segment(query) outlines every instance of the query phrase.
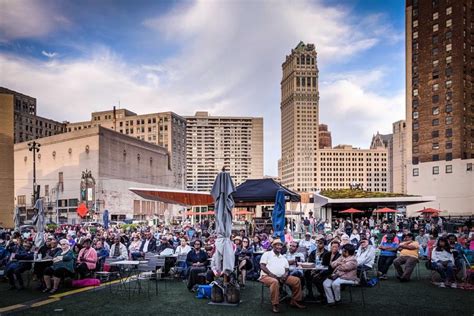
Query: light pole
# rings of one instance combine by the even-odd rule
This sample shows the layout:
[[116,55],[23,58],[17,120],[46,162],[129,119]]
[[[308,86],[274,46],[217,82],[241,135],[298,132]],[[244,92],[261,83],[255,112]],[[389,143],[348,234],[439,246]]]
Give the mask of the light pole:
[[36,187],[37,189],[36,182],[36,153],[40,151],[40,149],[41,145],[35,141],[31,141],[33,142],[28,143],[29,152],[30,150],[33,154],[33,200],[35,204],[37,197]]

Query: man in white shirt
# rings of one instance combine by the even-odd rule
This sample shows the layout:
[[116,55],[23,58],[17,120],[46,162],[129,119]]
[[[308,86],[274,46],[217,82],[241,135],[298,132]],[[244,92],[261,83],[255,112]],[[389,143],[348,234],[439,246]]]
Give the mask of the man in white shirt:
[[361,275],[363,271],[367,271],[373,268],[375,257],[375,249],[364,236],[360,241],[360,245],[356,253],[357,265],[358,263],[357,269],[357,273],[360,278],[361,276],[361,283],[364,284],[367,280]]
[[315,242],[311,239],[311,235],[310,233],[306,233],[305,235],[305,239],[300,241],[299,246],[299,247],[303,247],[307,249],[307,253],[305,255],[310,253],[315,247]]
[[289,276],[289,262],[281,252],[283,245],[280,239],[278,238],[272,242],[273,249],[264,253],[261,258],[260,263],[261,273],[260,282],[269,287],[273,313],[279,313],[279,294],[280,284],[286,284],[290,286],[292,293],[292,298],[290,304],[291,305],[298,308],[307,308],[300,304],[302,297],[301,283],[299,278],[293,276]]
[[290,242],[290,246],[288,250],[285,255],[286,258],[289,264],[289,274],[292,276],[300,277],[300,278],[304,276],[303,272],[304,271],[299,268],[297,268],[297,263],[300,262],[305,262],[305,257],[303,253],[297,252],[298,246],[297,242],[293,241],[294,242]]

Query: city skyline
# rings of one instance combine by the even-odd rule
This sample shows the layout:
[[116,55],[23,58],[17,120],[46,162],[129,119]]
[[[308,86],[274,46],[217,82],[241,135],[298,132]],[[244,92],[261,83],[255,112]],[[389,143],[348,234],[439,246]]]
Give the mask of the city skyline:
[[[110,110],[114,105],[129,109],[139,114],[172,111],[180,115],[192,115],[196,111],[208,111],[214,115],[264,116],[265,174],[276,175],[280,148],[280,70],[286,54],[301,41],[315,43],[320,71],[320,123],[328,124],[335,145],[343,143],[368,149],[371,136],[377,132],[390,133],[393,121],[404,119],[404,4],[392,1],[382,5],[374,1],[338,2],[330,1],[298,2],[290,6],[282,2],[267,3],[247,3],[189,2],[163,3],[141,2],[132,13],[125,2],[109,2],[73,4],[50,1],[43,2],[41,7],[35,2],[2,3],[3,20],[0,24],[0,61],[4,75],[0,79],[0,85],[38,98],[39,115],[58,120],[78,121],[87,120],[93,111]],[[18,25],[17,20],[27,16],[29,21]]]

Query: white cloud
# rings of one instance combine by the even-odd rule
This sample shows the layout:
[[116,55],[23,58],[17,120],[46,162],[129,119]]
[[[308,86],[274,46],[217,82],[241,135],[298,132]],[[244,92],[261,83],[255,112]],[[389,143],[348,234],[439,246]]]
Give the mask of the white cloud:
[[[149,37],[151,41],[164,35],[167,41],[179,46],[179,52],[167,60],[145,65],[129,65],[116,53],[104,47],[95,48],[93,53],[77,60],[53,59],[47,62],[32,61],[0,54],[3,75],[0,84],[36,97],[39,104],[39,113],[56,119],[73,121],[89,119],[91,111],[108,109],[120,102],[122,106],[139,113],[154,112],[171,110],[183,115],[189,115],[198,110],[206,110],[215,115],[236,115],[263,116],[265,120],[265,173],[276,175],[277,160],[280,155],[280,93],[281,65],[285,57],[300,40],[316,44],[319,67],[323,70],[333,63],[343,64],[353,56],[365,51],[384,39],[382,34],[376,33],[376,28],[360,29],[360,25],[372,25],[374,20],[380,21],[380,17],[354,17],[353,12],[341,7],[327,7],[316,1],[298,1],[289,3],[272,1],[227,1],[198,1],[193,3],[185,2],[167,15],[143,21],[150,31]],[[339,133],[342,124],[354,124],[342,120],[354,120],[354,115],[363,122],[364,138],[370,128],[380,129],[386,122],[377,118],[369,124],[366,119],[373,119],[372,111],[382,114],[376,106],[390,106],[395,99],[378,95],[356,80],[357,72],[350,76],[338,77],[325,73],[326,82],[321,84],[321,121],[329,124],[334,134],[346,137],[345,133]],[[375,71],[366,77],[374,82],[384,75]],[[328,109],[338,108],[342,113],[332,113],[326,114]],[[353,99],[342,89],[346,89],[359,96]],[[354,133],[346,140],[355,144],[362,141],[353,139]]]
[[58,54],[55,52],[48,52],[43,50],[42,52],[42,56],[43,55],[49,58],[53,58],[57,56]]
[[59,26],[65,26],[70,25],[70,21],[58,12],[51,2],[31,0],[17,0],[13,1],[7,0],[0,0],[0,42],[4,41],[8,41],[16,39],[41,37],[49,33]]

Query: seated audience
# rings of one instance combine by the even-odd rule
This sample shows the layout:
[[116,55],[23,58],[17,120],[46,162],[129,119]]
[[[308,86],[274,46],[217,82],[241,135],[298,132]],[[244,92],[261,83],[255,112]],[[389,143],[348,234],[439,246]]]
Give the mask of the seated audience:
[[454,271],[455,263],[453,254],[451,248],[447,239],[443,237],[438,239],[437,246],[433,249],[431,257],[432,267],[435,270],[441,275],[441,281],[438,286],[443,288],[447,286],[449,287],[456,288],[457,286],[455,280]]
[[18,283],[18,290],[24,290],[24,285],[22,277],[22,273],[26,271],[31,269],[31,263],[23,262],[19,262],[19,260],[34,260],[34,254],[31,250],[32,246],[30,242],[27,241],[18,247],[16,252],[12,254],[11,259],[15,261],[9,261],[6,268],[5,273],[9,281],[10,286],[10,290],[16,289],[15,282],[15,278]]
[[245,287],[245,283],[247,272],[248,271],[252,269],[252,257],[253,253],[252,249],[249,244],[250,244],[250,242],[249,238],[243,236],[242,241],[242,245],[236,249],[235,255],[237,258],[238,267],[239,271],[239,275],[241,279],[240,284],[243,287]]
[[265,252],[262,256],[260,263],[261,273],[260,282],[269,287],[272,306],[272,311],[275,313],[279,313],[279,300],[280,284],[286,284],[291,287],[292,295],[290,304],[298,308],[306,308],[298,302],[302,300],[302,293],[300,279],[289,275],[289,264],[285,257],[281,253],[283,245],[280,239],[275,239],[272,244],[273,248],[272,251]]
[[188,278],[187,287],[189,291],[193,291],[195,286],[199,281],[199,274],[207,271],[208,257],[206,253],[202,248],[202,241],[197,239],[193,243],[193,249],[187,254],[187,258],[186,262],[188,267]]
[[388,270],[397,256],[398,243],[394,242],[394,235],[390,234],[387,234],[385,240],[387,241],[382,242],[378,248],[380,249],[380,253],[378,261],[378,275],[381,280],[388,280],[387,274]]
[[109,257],[113,258],[117,260],[127,260],[128,258],[128,254],[127,249],[125,245],[121,243],[120,235],[116,235],[113,240],[114,243],[112,245],[110,249]]
[[[414,237],[412,233],[406,234],[403,242],[399,244],[400,256],[394,260],[394,266],[398,274],[397,278],[402,282],[408,282],[415,267],[418,262],[418,258],[419,246],[418,242],[414,241],[413,238]],[[404,265],[405,270],[403,270],[402,265]]]
[[[60,240],[60,245],[61,251],[58,251],[53,258],[53,265],[45,269],[44,274],[44,280],[46,288],[42,291],[45,293],[48,292],[51,294],[55,293],[58,289],[59,285],[61,279],[67,277],[73,277],[74,273],[74,255],[67,239]],[[53,284],[50,282],[52,277]]]
[[373,246],[369,244],[368,238],[363,237],[360,241],[360,245],[356,253],[356,257],[358,265],[357,269],[358,277],[361,278],[361,284],[366,286],[367,279],[366,281],[363,272],[371,270],[374,264],[375,258],[375,250]]
[[337,259],[329,265],[334,269],[332,274],[324,281],[323,285],[328,305],[333,306],[340,303],[341,299],[341,284],[357,284],[357,260],[355,256],[355,247],[351,244],[347,244],[342,247],[342,256]]
[[97,260],[97,253],[95,249],[91,247],[91,240],[87,238],[82,241],[83,248],[81,249],[77,258],[77,263],[76,270],[79,274],[80,278],[84,278],[87,275],[92,271],[96,269]]

